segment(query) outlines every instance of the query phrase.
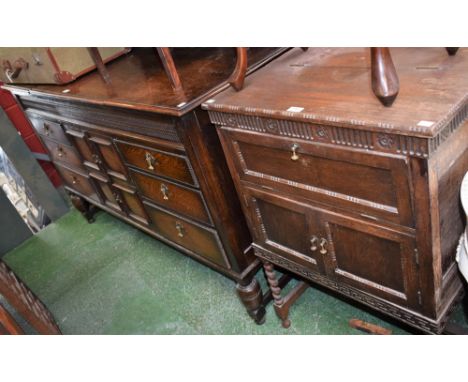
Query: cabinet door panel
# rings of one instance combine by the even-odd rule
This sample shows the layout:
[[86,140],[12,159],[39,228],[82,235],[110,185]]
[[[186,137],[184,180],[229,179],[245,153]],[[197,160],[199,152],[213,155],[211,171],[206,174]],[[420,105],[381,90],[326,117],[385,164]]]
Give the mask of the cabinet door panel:
[[419,304],[418,294],[419,290],[418,272],[415,257],[415,243],[413,237],[382,227],[337,215],[321,213],[323,224],[326,229],[327,253],[324,260],[330,276],[336,278],[341,282],[396,303],[418,308]]
[[252,212],[250,219],[253,219],[251,226],[255,227],[254,241],[261,246],[277,253],[288,259],[293,261],[312,270],[324,273],[324,268],[322,258],[318,250],[318,238],[324,235],[323,227],[320,226],[320,220],[316,219],[310,219],[310,214],[307,206],[267,193],[254,189],[248,189],[247,193]]

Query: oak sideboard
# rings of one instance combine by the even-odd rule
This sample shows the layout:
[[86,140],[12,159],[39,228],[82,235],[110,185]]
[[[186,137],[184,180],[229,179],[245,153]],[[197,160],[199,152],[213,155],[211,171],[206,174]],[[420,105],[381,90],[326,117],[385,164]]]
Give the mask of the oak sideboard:
[[[180,80],[180,86],[174,90],[153,48],[134,48],[131,52],[106,65],[107,82],[95,71],[67,85],[5,85],[16,97],[48,151],[53,162],[59,172],[74,205],[91,222],[95,207],[104,210],[188,255],[237,282],[237,291],[248,312],[258,323],[262,322],[265,311],[262,300],[262,292],[254,276],[261,265],[250,249],[251,239],[214,126],[210,123],[207,112],[199,107],[201,103],[229,86],[228,80],[236,64],[236,48],[177,48],[172,53]],[[247,75],[285,52],[287,48],[253,48],[248,50]]]
[[464,292],[455,260],[456,247],[464,226],[464,215],[460,206],[459,191],[462,178],[468,168],[468,48],[460,49],[456,56],[448,56],[442,48],[391,49],[400,79],[400,93],[392,107],[386,108],[373,97],[370,80],[366,80],[370,65],[370,56],[365,48],[309,48],[307,53],[295,48],[247,79],[242,93],[227,90],[204,103],[212,122],[216,125],[253,239],[256,256],[264,261],[275,301],[281,302],[280,289],[270,266],[288,270],[305,279],[321,285],[426,332],[440,334],[452,308]]

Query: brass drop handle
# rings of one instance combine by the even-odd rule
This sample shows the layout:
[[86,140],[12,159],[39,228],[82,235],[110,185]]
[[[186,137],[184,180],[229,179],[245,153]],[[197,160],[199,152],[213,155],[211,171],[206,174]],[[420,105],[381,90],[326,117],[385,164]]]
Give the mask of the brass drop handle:
[[318,237],[314,235],[314,237],[313,235],[310,241],[311,245],[310,249],[312,250],[310,251],[316,251],[318,247],[317,248]]
[[97,164],[100,164],[101,162],[99,155],[95,154],[92,154],[93,161]]
[[321,250],[320,248],[320,253],[323,255],[327,254],[328,250],[325,247],[328,243],[326,239],[325,238],[321,238],[320,241],[319,246],[320,244]]
[[65,153],[62,147],[60,145],[57,150],[58,150],[58,157],[63,157]]
[[154,170],[154,166],[156,163],[156,158],[149,152],[145,152],[145,159],[147,164],[148,170]]
[[72,184],[74,184],[74,185],[78,183],[78,179],[74,176],[72,178]]
[[296,152],[296,151],[299,147],[299,145],[295,143],[291,146],[291,149],[292,153],[291,160],[296,161],[300,158],[299,157],[297,153]]
[[43,126],[44,126],[45,135],[48,136],[50,135],[50,126],[46,123],[45,122]]
[[168,200],[169,198],[169,190],[167,185],[163,183],[162,185],[161,183],[160,190],[163,195],[163,199],[165,200]]
[[178,232],[178,236],[182,238],[183,236],[184,238],[185,230],[183,226],[180,222],[177,221],[175,225],[176,229]]
[[117,192],[113,192],[114,199],[115,199],[117,203],[121,204],[122,202],[122,200],[120,196]]

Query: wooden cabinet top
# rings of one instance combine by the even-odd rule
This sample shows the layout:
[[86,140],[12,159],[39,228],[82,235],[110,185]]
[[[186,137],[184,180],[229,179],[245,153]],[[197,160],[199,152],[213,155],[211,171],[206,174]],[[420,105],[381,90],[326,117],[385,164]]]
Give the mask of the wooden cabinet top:
[[[152,111],[164,114],[180,116],[198,106],[206,99],[229,86],[227,81],[234,68],[236,60],[236,48],[176,48],[173,52],[173,57],[182,82],[182,91],[174,91],[164,71],[159,58],[152,48],[134,48],[130,53],[106,65],[111,79],[110,85],[104,82],[96,70],[67,85],[4,85],[3,87],[17,94],[29,94],[42,97],[47,97],[69,101],[79,101],[93,104],[119,107],[138,110]],[[251,48],[248,52],[248,74],[284,52],[288,48]]]
[[384,107],[372,93],[369,48],[310,48],[305,52],[297,48],[288,52],[260,71],[256,72],[246,79],[244,89],[238,93],[229,89],[207,101],[202,107],[212,111],[327,125],[423,138],[436,138],[452,121],[457,128],[468,116],[468,48],[461,48],[455,56],[448,56],[444,48],[392,48],[391,52],[400,81],[399,95],[392,107]]

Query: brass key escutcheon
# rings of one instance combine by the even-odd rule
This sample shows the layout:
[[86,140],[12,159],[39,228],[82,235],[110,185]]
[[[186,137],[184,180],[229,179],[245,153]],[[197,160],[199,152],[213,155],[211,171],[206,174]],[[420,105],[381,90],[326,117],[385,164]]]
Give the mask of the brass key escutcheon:
[[296,150],[300,147],[299,146],[298,144],[293,144],[291,147],[292,153],[291,160],[296,161],[300,158],[299,157],[297,153],[296,154]]

